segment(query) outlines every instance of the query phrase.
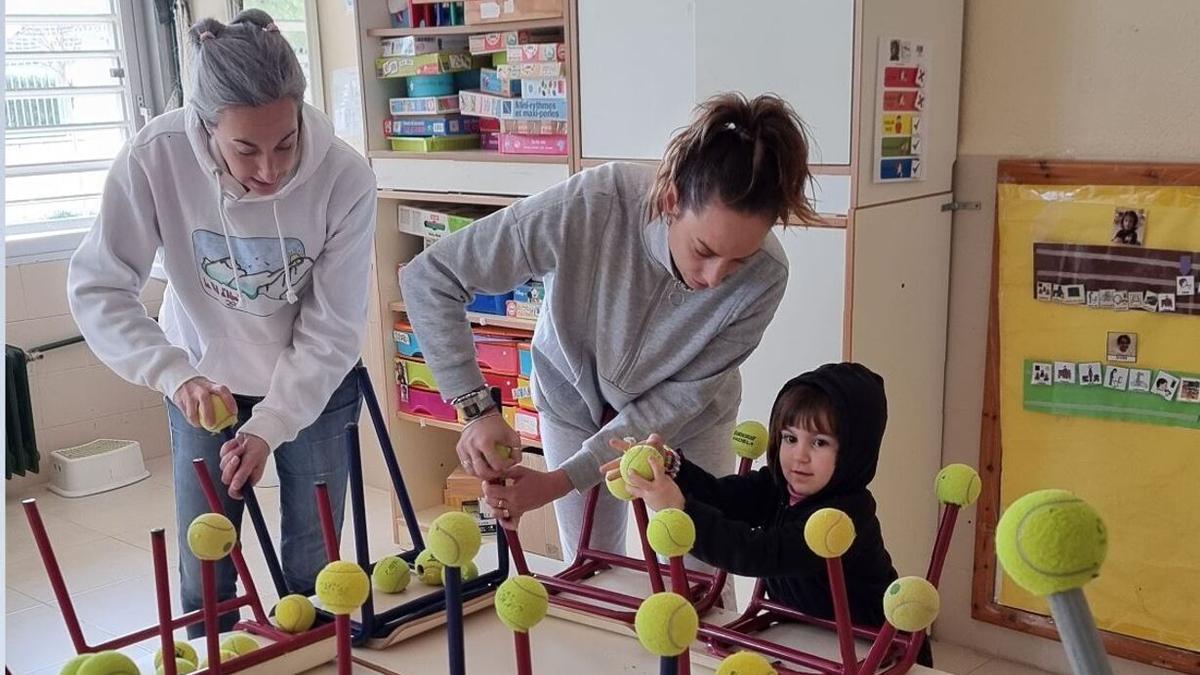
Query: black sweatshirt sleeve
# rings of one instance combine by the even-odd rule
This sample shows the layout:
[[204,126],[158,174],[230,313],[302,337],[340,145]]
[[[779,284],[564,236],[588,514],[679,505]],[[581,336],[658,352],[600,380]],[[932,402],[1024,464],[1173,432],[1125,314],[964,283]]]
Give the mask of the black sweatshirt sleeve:
[[758,523],[770,513],[775,497],[771,475],[765,467],[744,475],[734,475],[717,478],[683,458],[680,469],[675,479],[686,499],[690,502],[694,500],[709,505],[728,518],[749,523]]
[[[706,503],[688,498],[685,509],[695,524],[697,535],[692,554],[704,562],[738,575],[756,577],[802,576],[825,569],[825,560],[813,552],[805,542],[804,531],[807,515],[800,516],[801,509],[797,509],[797,516],[766,527],[755,527],[742,520],[732,518]],[[873,522],[874,506],[870,496],[849,495],[821,504],[846,512],[859,530]],[[858,557],[879,555],[869,543],[856,540],[844,557],[848,566]]]

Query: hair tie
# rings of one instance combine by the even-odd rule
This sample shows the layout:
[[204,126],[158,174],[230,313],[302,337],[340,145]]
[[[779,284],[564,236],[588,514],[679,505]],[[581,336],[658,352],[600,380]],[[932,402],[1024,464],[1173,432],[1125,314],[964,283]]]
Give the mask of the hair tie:
[[210,31],[205,31],[199,34],[199,41],[202,42],[207,41],[205,40],[215,39],[216,36]]
[[748,141],[752,139],[751,134],[746,129],[734,122],[727,122],[725,125],[725,129],[733,132],[743,141]]
[[265,32],[270,32],[279,33],[279,28],[275,22],[272,22],[265,26],[261,29]]

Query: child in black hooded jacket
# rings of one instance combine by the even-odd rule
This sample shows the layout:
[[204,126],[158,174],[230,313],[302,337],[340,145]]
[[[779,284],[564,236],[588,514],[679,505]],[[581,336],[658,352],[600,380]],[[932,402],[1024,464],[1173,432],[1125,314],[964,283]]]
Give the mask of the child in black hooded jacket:
[[[646,481],[634,475],[629,482],[630,492],[656,510],[673,507],[685,510],[695,523],[697,536],[692,556],[734,574],[762,578],[770,599],[818,618],[834,619],[826,562],[808,547],[803,534],[806,521],[817,510],[829,507],[843,511],[852,519],[857,537],[843,557],[851,619],[855,625],[877,628],[885,622],[881,604],[885,589],[898,577],[883,541],[874,498],[867,487],[875,475],[887,414],[883,379],[859,363],[828,364],[792,379],[782,388],[772,408],[766,465],[743,476],[714,477],[685,459],[686,449],[668,452],[666,468],[653,462],[656,478]],[[932,655],[926,639],[917,662],[931,667]]]

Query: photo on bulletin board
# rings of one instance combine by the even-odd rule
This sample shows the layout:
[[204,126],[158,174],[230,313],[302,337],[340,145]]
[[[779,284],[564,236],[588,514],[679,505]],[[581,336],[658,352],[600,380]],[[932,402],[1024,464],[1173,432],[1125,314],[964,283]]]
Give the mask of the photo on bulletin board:
[[993,535],[1000,515],[1014,500],[1037,489],[1067,489],[1096,508],[1108,529],[1108,551],[1099,576],[1087,584],[1086,593],[1109,653],[1183,672],[1200,674],[1200,489],[1200,348],[1200,298],[1195,291],[1200,268],[1200,165],[1140,164],[1002,160],[998,168],[996,233],[979,464],[984,488],[979,502],[972,604],[974,618],[1054,639],[1058,635],[1045,600],[1029,594],[997,570]]

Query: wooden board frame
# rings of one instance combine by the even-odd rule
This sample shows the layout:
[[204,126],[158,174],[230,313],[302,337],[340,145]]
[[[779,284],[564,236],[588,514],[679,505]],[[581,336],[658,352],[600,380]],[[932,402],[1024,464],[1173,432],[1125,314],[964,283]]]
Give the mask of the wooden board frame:
[[[1050,617],[999,604],[996,600],[997,567],[995,549],[995,532],[1000,513],[1000,486],[1002,451],[1000,416],[1000,350],[998,284],[999,272],[999,223],[997,206],[992,263],[979,463],[983,487],[978,501],[972,586],[972,617],[978,620],[1051,639],[1058,639],[1058,631]],[[1000,184],[1073,185],[1200,186],[1200,164],[1131,163],[1043,160],[1000,160],[996,180]],[[1200,675],[1200,653],[1101,630],[1105,649],[1109,654],[1184,673]]]

